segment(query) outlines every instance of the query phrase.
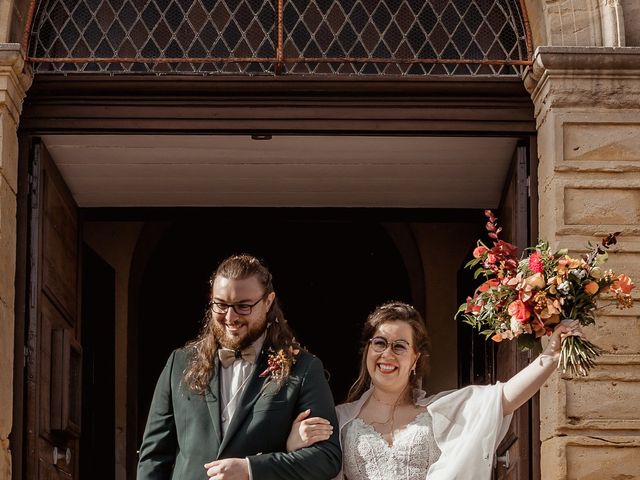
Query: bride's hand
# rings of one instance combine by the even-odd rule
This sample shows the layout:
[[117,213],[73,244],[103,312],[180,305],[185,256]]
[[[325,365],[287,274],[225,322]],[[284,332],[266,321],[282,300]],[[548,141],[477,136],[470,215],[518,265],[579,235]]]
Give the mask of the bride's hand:
[[555,327],[553,333],[550,338],[548,343],[543,352],[543,354],[556,358],[560,355],[562,340],[569,336],[582,336],[583,334],[579,320],[563,320]]
[[315,417],[307,418],[311,412],[310,408],[300,413],[294,421],[286,444],[288,453],[304,447],[307,447],[321,441],[329,439],[333,431],[333,427],[328,420],[320,417]]

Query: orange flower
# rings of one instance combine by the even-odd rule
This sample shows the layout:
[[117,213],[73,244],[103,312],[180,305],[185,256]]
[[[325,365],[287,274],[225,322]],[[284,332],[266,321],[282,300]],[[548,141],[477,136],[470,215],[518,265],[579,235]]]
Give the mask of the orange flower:
[[490,338],[495,342],[500,342],[504,339],[503,338],[501,333],[497,333]]
[[511,317],[520,323],[523,324],[527,323],[531,315],[531,311],[530,307],[521,300],[516,300],[510,304],[508,308],[508,312]]
[[624,294],[630,294],[631,290],[635,287],[629,276],[622,274],[618,276],[616,281],[611,285],[611,289],[615,291],[620,292]]
[[478,287],[478,291],[480,292],[484,292],[488,290],[489,288],[498,286],[501,282],[497,279],[490,279],[486,281],[483,284]]
[[593,295],[598,291],[599,287],[597,283],[593,281],[591,281],[584,285],[584,289],[587,294],[592,295]]
[[488,251],[487,247],[483,246],[479,246],[475,248],[473,252],[473,257],[476,258],[480,258],[484,253]]

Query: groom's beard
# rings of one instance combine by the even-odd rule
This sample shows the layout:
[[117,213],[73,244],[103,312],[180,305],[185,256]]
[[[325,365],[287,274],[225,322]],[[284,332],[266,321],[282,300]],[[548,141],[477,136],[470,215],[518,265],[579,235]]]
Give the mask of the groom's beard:
[[[247,329],[247,331],[244,336],[233,336],[228,334],[225,328],[226,321],[224,319],[221,321],[213,320],[213,331],[218,342],[222,347],[234,350],[241,350],[248,347],[256,341],[265,331],[267,327],[266,317],[264,320],[258,323],[254,322]],[[232,323],[235,324],[248,324],[245,320],[238,320]]]

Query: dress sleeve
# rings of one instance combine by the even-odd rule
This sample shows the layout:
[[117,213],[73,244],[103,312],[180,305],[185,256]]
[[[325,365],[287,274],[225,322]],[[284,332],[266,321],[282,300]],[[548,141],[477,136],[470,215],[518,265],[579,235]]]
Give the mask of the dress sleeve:
[[471,386],[442,395],[429,405],[428,409],[432,417],[434,438],[441,451],[439,459],[430,468],[427,475],[428,480],[490,480],[496,448],[507,432],[512,416],[503,416],[502,407],[502,399],[503,383],[486,386]]

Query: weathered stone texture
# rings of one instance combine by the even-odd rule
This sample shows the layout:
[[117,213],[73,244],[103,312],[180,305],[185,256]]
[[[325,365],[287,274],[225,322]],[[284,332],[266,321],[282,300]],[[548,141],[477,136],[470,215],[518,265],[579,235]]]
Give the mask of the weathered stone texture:
[[625,45],[630,46],[640,46],[640,3],[636,0],[620,0],[624,16]]
[[[640,280],[640,116],[640,49],[581,49],[575,48],[540,51],[528,83],[534,100],[538,126],[539,180],[539,232],[555,247],[568,247],[573,255],[584,253],[588,242],[597,243],[607,232],[622,231],[618,244],[612,250],[606,267]],[[597,319],[597,325],[587,329],[585,333],[604,349],[598,365],[587,378],[573,379],[567,375],[554,374],[541,391],[542,478],[546,480],[563,479],[616,479],[639,478],[640,422],[635,399],[640,398],[640,311],[637,306],[628,310],[618,310],[608,306]],[[568,2],[545,2],[558,8]],[[640,292],[634,292],[634,298],[640,298]]]
[[565,198],[564,221],[566,225],[634,225],[640,223],[640,189],[605,189],[583,188],[566,188],[564,194]]
[[636,439],[624,436],[611,436],[606,439],[602,439],[594,437],[580,436],[574,438],[564,437],[558,437],[544,443],[541,452],[542,458],[547,460],[542,465],[541,476],[542,480],[630,480],[637,479],[640,468],[640,457],[637,453],[640,445]]
[[[570,425],[579,425],[589,420],[605,420],[609,427],[622,427],[626,425],[635,428],[639,427],[638,422],[637,403],[628,400],[640,398],[640,385],[638,377],[634,370],[638,370],[637,365],[629,365],[624,367],[618,366],[616,368],[608,367],[615,375],[623,377],[617,380],[579,380],[567,382],[566,389],[567,418]],[[607,368],[603,366],[598,369]]]
[[14,293],[16,238],[16,196],[2,176],[0,176],[0,300],[6,304],[13,306],[14,302]]
[[29,77],[23,74],[24,61],[18,44],[0,44],[0,333],[0,479],[11,479],[11,458],[8,439],[12,426],[14,342],[14,316],[16,249],[16,208],[18,144],[16,131],[24,96],[29,84]]
[[564,162],[571,161],[578,161],[591,162],[595,161],[614,162],[628,161],[633,162],[640,162],[640,123],[604,123],[600,124],[583,122],[577,123],[570,123],[566,122],[563,129]]
[[585,330],[586,335],[606,353],[626,355],[640,355],[640,317],[636,315],[627,315],[629,310],[615,312],[621,314],[617,316],[603,315],[599,315],[596,326],[592,326]]
[[0,107],[0,174],[6,180],[15,194],[17,191],[18,144],[16,132],[17,127],[7,109]]
[[7,305],[1,298],[0,301],[0,340],[0,387],[0,408],[3,412],[0,415],[0,479],[11,479],[11,458],[8,437],[12,427],[13,383],[13,350],[14,330],[13,307]]
[[541,0],[546,30],[546,45],[571,46],[619,46],[625,44],[624,23],[621,6],[617,0],[582,0],[577,2],[573,0]]
[[640,471],[640,459],[637,446],[597,446],[569,445],[567,449],[567,459],[569,474],[567,479],[584,480],[630,480],[637,479]]

